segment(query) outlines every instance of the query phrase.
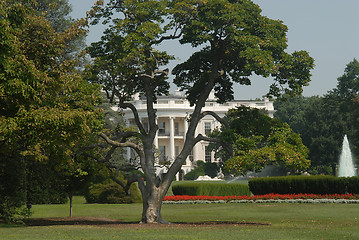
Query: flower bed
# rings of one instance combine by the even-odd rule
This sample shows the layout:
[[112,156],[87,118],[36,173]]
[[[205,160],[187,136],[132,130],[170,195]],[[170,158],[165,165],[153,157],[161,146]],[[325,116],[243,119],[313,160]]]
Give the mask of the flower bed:
[[246,203],[251,202],[260,203],[277,202],[300,203],[359,203],[359,194],[327,194],[323,195],[311,194],[268,194],[264,195],[242,196],[190,196],[186,195],[166,196],[164,199],[164,203],[189,203],[193,204],[198,203]]

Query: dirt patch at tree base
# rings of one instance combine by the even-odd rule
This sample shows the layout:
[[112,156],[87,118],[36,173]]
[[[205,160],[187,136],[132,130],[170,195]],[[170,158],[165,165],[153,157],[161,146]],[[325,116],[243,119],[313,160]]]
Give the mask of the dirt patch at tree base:
[[242,226],[268,226],[271,224],[265,223],[246,222],[226,221],[214,221],[192,222],[173,222],[166,224],[145,224],[137,222],[124,222],[119,220],[115,220],[106,218],[82,217],[69,217],[65,218],[31,218],[24,221],[27,226],[48,226],[71,225],[99,226],[110,227],[171,227],[182,227],[213,226],[221,226],[225,225]]

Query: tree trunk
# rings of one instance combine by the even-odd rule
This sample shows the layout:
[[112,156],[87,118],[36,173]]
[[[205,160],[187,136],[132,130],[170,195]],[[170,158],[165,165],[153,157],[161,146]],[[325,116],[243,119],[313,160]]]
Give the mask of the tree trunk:
[[72,217],[72,201],[73,199],[72,194],[69,194],[70,210],[70,217]]
[[146,188],[146,191],[144,195],[143,193],[143,207],[142,218],[141,222],[144,223],[169,223],[162,219],[161,214],[162,201],[164,196],[163,192],[163,187],[155,187],[151,188]]

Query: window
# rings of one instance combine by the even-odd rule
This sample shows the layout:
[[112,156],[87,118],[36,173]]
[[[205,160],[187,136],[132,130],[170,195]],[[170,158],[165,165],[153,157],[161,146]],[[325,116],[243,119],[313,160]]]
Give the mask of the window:
[[159,146],[159,151],[161,155],[165,156],[166,152],[166,146]]
[[208,146],[206,146],[205,149],[205,162],[212,162],[212,153]]
[[189,159],[192,163],[193,161],[193,150],[192,150],[189,155]]
[[177,146],[175,146],[175,156],[176,158],[179,154],[179,147]]
[[160,151],[159,162],[161,164],[166,164],[164,163],[168,160],[166,156],[166,146],[159,146],[159,153]]
[[175,130],[174,134],[178,136],[179,134],[179,124],[180,123],[176,122],[174,124],[174,132]]
[[158,134],[163,136],[164,134],[165,136],[165,122],[161,121],[163,122],[159,122],[158,126],[159,126]]
[[205,122],[204,125],[205,135],[208,135],[211,131],[212,130],[211,127],[211,123],[209,122]]

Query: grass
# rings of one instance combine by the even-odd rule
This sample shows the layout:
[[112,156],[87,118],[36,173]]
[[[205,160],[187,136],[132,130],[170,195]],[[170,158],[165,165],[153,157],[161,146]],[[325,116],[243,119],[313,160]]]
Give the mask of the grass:
[[[150,225],[104,225],[100,226],[88,225],[68,225],[29,227],[0,224],[0,239],[88,239],[209,239],[238,239],[242,238],[249,239],[359,239],[359,206],[346,204],[253,204],[247,204],[169,205],[163,205],[162,214],[164,219],[173,222],[231,221],[246,223],[264,223],[269,225],[244,225],[238,224],[216,225],[168,225],[164,226]],[[82,197],[76,197],[74,203],[74,217],[93,217],[114,219],[126,222],[140,221],[142,204],[119,205],[97,204],[84,204]],[[69,212],[67,204],[63,205],[33,205],[33,218],[44,218],[67,217]]]

